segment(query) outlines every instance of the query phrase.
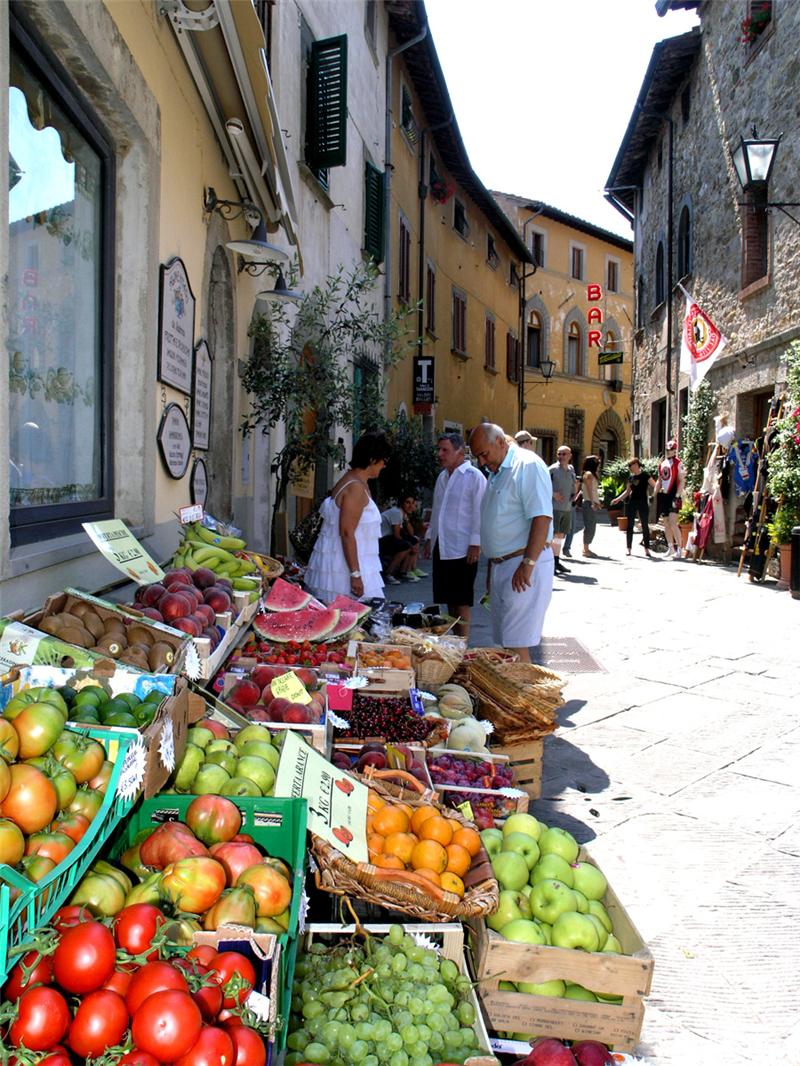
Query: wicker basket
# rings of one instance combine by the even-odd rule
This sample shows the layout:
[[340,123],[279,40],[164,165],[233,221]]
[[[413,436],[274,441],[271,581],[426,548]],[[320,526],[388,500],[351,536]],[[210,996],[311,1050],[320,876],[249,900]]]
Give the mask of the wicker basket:
[[539,738],[555,730],[557,722],[557,712],[563,701],[561,678],[555,673],[535,664],[518,662],[499,662],[492,656],[479,654],[466,665],[467,687],[476,698],[479,711],[493,723],[499,740],[506,745]]
[[447,683],[452,677],[456,670],[456,664],[444,661],[437,656],[427,656],[420,658],[414,656],[414,668],[418,688],[429,688]]
[[[467,889],[463,898],[426,882],[414,883],[414,873],[384,870],[369,863],[355,864],[327,842],[312,834],[312,853],[318,866],[315,876],[317,888],[335,895],[354,897],[408,914],[415,918],[432,922],[482,916],[493,913],[499,905],[499,888],[485,850],[481,849],[463,880]],[[418,792],[402,801],[412,807],[427,805],[435,806],[443,816],[465,827],[475,827],[458,812],[445,808]],[[390,800],[396,799],[382,783],[376,782],[370,786],[380,795]]]

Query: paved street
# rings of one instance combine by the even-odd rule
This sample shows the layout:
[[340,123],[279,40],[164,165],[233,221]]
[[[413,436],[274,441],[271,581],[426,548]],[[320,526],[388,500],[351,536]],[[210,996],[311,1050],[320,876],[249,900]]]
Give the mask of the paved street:
[[[546,740],[542,799],[533,806],[538,818],[571,830],[601,864],[655,957],[654,979],[638,1053],[649,1062],[687,1066],[772,1062],[790,1066],[800,1065],[800,1016],[797,1009],[796,977],[800,932],[800,736],[797,638],[800,604],[769,581],[763,588],[720,566],[645,559],[636,537],[633,558],[626,559],[623,533],[600,525],[593,548],[604,558],[583,560],[580,535],[576,536],[570,577],[557,580],[544,636],[578,638],[605,671],[569,674],[558,732]],[[430,599],[429,580],[391,590],[402,600]],[[472,644],[491,644],[487,613],[477,608]]]

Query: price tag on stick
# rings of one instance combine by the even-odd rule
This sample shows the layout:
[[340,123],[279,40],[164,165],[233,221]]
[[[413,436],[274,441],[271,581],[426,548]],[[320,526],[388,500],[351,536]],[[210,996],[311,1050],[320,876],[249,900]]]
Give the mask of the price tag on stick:
[[273,696],[287,699],[291,702],[303,704],[308,704],[312,702],[309,694],[305,687],[292,670],[275,678],[269,683]]

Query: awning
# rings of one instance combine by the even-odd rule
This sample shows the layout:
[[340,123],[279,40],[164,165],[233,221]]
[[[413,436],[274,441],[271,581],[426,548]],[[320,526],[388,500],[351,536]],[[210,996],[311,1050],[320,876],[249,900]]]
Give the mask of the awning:
[[266,61],[266,44],[260,21],[251,0],[167,0],[162,6],[167,12],[178,42],[242,196],[251,200],[262,212],[267,229],[274,232],[281,227],[300,258],[297,216],[290,171]]

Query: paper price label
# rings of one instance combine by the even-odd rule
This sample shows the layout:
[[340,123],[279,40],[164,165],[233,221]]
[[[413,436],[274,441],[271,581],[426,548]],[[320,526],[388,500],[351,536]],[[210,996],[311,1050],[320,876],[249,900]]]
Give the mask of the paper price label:
[[191,505],[179,508],[179,520],[182,525],[197,522],[201,522],[203,517],[203,509],[201,505]]
[[165,768],[171,773],[175,767],[175,757],[174,730],[172,721],[168,719],[165,723],[161,731],[159,745],[159,752],[161,761]]
[[458,811],[469,821],[474,822],[474,814],[470,802],[467,801],[457,806]]
[[483,728],[485,733],[487,736],[491,735],[494,731],[494,725],[490,721],[484,720],[479,720],[479,725]]
[[311,703],[311,698],[305,687],[293,671],[290,671],[273,679],[270,685],[273,696],[287,699],[291,702],[306,704]]
[[333,727],[338,729],[345,730],[350,729],[350,721],[340,717],[336,713],[329,709],[327,713],[328,719]]
[[190,640],[187,647],[183,669],[186,674],[191,680],[195,680],[199,679],[201,672],[201,667],[200,660],[194,640]]
[[259,1020],[266,1023],[270,1021],[270,1001],[269,997],[253,989],[248,996],[245,1002],[246,1007],[253,1012]]
[[409,698],[412,710],[418,715],[424,715],[424,705],[419,690],[412,688],[409,691]]
[[117,785],[117,794],[127,799],[135,797],[141,789],[145,774],[146,764],[146,753],[143,744],[136,742],[126,751]]
[[437,955],[441,953],[441,948],[429,935],[420,933],[412,933],[411,935],[417,946],[421,947],[421,948],[434,951]]
[[140,584],[148,584],[161,579],[165,576],[163,572],[130,532],[120,519],[83,524],[83,528],[102,554],[111,564],[128,578]]
[[303,889],[299,906],[298,921],[299,932],[301,933],[305,932],[307,923],[307,918],[310,902],[309,897]]
[[33,662],[37,648],[43,637],[35,630],[22,623],[10,623],[5,627],[0,638],[0,667],[5,668],[17,665],[28,665]]

